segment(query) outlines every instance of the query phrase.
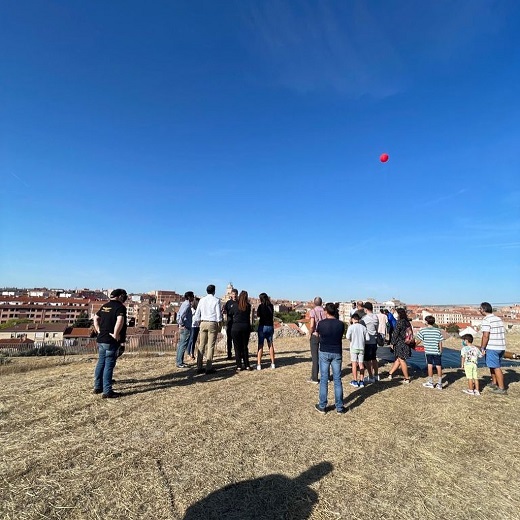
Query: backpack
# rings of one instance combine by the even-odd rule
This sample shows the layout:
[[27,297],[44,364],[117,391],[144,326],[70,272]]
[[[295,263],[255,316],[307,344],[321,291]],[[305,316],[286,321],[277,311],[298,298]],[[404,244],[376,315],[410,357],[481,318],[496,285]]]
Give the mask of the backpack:
[[405,336],[404,343],[408,345],[410,348],[415,349],[415,341],[413,331],[413,327],[412,329],[411,324],[408,323],[408,324],[405,331]]

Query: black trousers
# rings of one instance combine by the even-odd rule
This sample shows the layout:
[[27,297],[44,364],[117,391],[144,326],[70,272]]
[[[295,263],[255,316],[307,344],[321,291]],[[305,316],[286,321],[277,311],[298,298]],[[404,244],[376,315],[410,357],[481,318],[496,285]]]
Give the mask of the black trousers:
[[227,350],[227,358],[230,359],[232,358],[233,345],[232,334],[232,323],[228,323],[226,327]]
[[311,335],[310,340],[310,346],[312,362],[311,371],[311,381],[318,381],[319,367],[319,336]]
[[242,361],[246,369],[250,366],[249,361],[249,355],[248,346],[250,334],[250,326],[243,324],[234,324],[232,327],[231,334],[233,341],[235,349],[235,356],[237,368],[242,366]]

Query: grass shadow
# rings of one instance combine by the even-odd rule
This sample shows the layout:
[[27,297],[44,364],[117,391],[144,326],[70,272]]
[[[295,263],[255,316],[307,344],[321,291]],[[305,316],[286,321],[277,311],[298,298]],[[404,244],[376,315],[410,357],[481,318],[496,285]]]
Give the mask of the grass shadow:
[[343,400],[344,406],[351,411],[363,404],[366,399],[374,395],[382,392],[394,387],[403,385],[401,380],[388,380],[390,381],[379,382],[371,384],[353,391]]
[[176,387],[183,387],[195,383],[214,382],[226,379],[235,375],[234,364],[232,370],[228,367],[222,367],[218,369],[213,373],[207,374],[198,374],[195,366],[194,367],[152,378],[118,380],[119,384],[143,385],[127,389],[123,389],[119,390],[123,396],[127,396]]
[[318,493],[309,486],[318,481],[332,471],[333,465],[329,462],[323,462],[312,467],[293,479],[280,474],[273,474],[228,485],[214,492],[188,508],[183,518],[185,520],[271,520],[277,518],[295,518],[303,520],[310,518],[315,505],[318,501]]
[[[502,366],[503,375],[504,373],[504,378],[505,388],[507,389],[511,384],[520,382],[520,374],[517,370],[509,369],[505,369]],[[481,378],[479,378],[481,391],[492,383],[491,375],[489,373]]]

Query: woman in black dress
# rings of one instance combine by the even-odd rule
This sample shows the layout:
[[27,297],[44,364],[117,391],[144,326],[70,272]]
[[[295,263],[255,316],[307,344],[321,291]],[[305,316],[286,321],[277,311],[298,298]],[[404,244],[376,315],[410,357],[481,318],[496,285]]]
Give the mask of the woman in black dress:
[[388,379],[392,379],[394,373],[400,366],[404,377],[403,383],[408,384],[410,381],[406,359],[411,358],[411,349],[410,345],[405,343],[406,331],[411,326],[405,309],[401,308],[397,308],[398,318],[395,329],[392,334],[391,340],[395,357],[395,360],[389,372]]
[[251,370],[249,359],[249,355],[248,346],[251,329],[251,305],[248,299],[248,293],[245,291],[241,291],[238,298],[238,304],[233,308],[233,312],[231,334],[235,348],[236,362],[236,371],[242,370],[242,363],[245,370]]

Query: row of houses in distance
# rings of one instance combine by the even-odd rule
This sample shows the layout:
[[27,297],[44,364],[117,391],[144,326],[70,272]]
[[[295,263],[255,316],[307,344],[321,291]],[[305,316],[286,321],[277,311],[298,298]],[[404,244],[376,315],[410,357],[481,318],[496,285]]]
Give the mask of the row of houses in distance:
[[[0,325],[12,320],[26,320],[38,324],[48,324],[55,323],[71,327],[82,315],[92,319],[95,314],[108,299],[111,289],[101,290],[82,289],[73,291],[58,289],[27,289],[3,288],[0,297]],[[153,311],[160,312],[163,327],[174,324],[178,309],[185,297],[175,291],[155,290],[147,293],[130,294],[127,302],[128,320],[130,325],[137,328],[147,328]],[[461,328],[468,326],[479,327],[482,319],[477,306],[424,306],[408,304],[395,298],[380,302],[372,298],[367,298],[372,304],[376,313],[385,308],[391,310],[401,306],[406,308],[412,319],[423,322],[426,315],[433,315],[440,326],[456,324]],[[280,299],[273,301],[275,312],[294,312],[302,314],[302,324],[306,321],[305,317],[312,307],[312,301],[295,301]],[[498,308],[495,313],[501,317],[510,329],[520,327],[520,304],[513,304]],[[357,298],[351,298],[339,303],[340,319],[346,322],[350,320],[350,314]],[[229,299],[233,286],[230,282],[221,297],[223,304]],[[257,297],[250,297],[252,306],[255,310],[260,303]]]

